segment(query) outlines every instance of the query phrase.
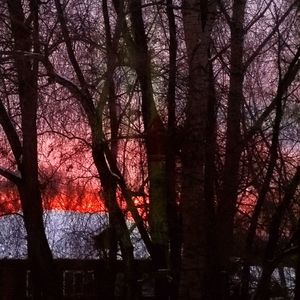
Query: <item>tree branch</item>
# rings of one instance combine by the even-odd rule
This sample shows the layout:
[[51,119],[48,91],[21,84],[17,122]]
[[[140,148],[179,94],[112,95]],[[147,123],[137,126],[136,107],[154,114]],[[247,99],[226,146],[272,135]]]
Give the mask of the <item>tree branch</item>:
[[5,169],[4,170],[1,166],[0,168],[0,175],[4,177],[10,181],[16,184],[17,186],[21,181],[21,177],[17,174],[12,172],[12,171]]

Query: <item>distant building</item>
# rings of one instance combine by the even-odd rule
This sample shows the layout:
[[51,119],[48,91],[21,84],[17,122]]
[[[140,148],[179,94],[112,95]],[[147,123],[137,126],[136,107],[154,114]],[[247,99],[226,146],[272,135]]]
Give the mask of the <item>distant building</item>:
[[[95,237],[97,236],[108,227],[108,221],[107,214],[103,213],[86,213],[53,211],[46,213],[44,218],[47,237],[55,259],[56,268],[58,272],[60,286],[64,299],[73,300],[82,300],[109,299],[107,295],[109,288],[112,284],[109,270],[107,264],[103,261],[99,259],[99,252],[95,246]],[[14,214],[0,217],[0,300],[26,300],[31,299],[32,292],[31,273],[27,259],[27,252],[26,233],[24,227],[22,216]],[[153,285],[149,284],[149,274],[151,274],[149,261],[144,260],[138,262],[140,289],[144,299],[151,299],[153,294]],[[147,258],[148,255],[135,228],[132,232],[132,238],[135,249],[135,255],[137,259]],[[120,285],[123,277],[122,272],[122,260],[117,261],[117,276],[118,282],[115,286]]]
[[[74,300],[84,300],[109,299],[109,288],[111,285],[111,279],[110,274],[104,261],[96,260],[79,260],[57,259],[55,262],[60,284],[59,286],[63,295],[63,299]],[[18,260],[11,259],[7,260],[0,260],[0,300],[27,300],[31,299],[32,293],[32,285],[31,272],[27,260]],[[138,262],[138,276],[140,279],[140,291],[142,299],[153,299],[153,285],[149,286],[146,274],[150,274],[150,264],[147,260]],[[117,265],[117,279],[122,278],[122,263],[120,260]],[[116,284],[117,280],[114,284],[116,291],[120,282]]]

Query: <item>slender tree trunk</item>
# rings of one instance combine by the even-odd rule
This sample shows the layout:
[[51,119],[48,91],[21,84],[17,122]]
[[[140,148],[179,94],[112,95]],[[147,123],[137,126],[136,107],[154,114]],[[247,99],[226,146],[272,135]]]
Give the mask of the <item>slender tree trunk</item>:
[[116,180],[112,175],[105,158],[105,151],[102,144],[99,140],[99,137],[93,136],[93,145],[92,150],[94,162],[99,173],[102,187],[103,189],[103,196],[110,215],[111,223],[113,229],[116,233],[119,242],[124,263],[126,292],[125,292],[124,299],[131,300],[137,299],[137,287],[135,267],[132,243],[130,239],[129,231],[123,214],[116,200],[115,194]]
[[[167,268],[168,246],[169,239],[168,232],[167,205],[167,185],[166,162],[166,142],[167,138],[166,131],[156,108],[153,95],[150,60],[148,49],[144,23],[142,15],[141,0],[129,0],[130,13],[134,42],[135,57],[133,62],[141,88],[142,98],[142,113],[145,130],[145,141],[147,157],[149,182],[150,184],[150,208],[149,221],[153,252],[153,261],[156,270]],[[156,299],[166,299],[168,293],[167,288],[167,280],[162,278],[156,280]]]
[[231,36],[230,80],[230,84],[228,100],[227,119],[226,145],[221,198],[218,204],[217,219],[218,249],[218,257],[220,260],[219,270],[220,274],[219,290],[221,299],[228,299],[229,295],[229,276],[230,258],[232,251],[234,218],[236,210],[236,205],[238,194],[239,172],[240,157],[242,152],[241,135],[241,130],[240,128],[242,107],[244,99],[243,92],[244,70],[243,62],[244,46],[244,20],[246,4],[247,0],[233,0],[232,16],[230,24]]
[[[109,67],[107,71],[107,79],[103,88],[101,101],[94,106],[93,99],[83,73],[77,60],[73,49],[63,9],[60,0],[55,0],[58,18],[61,26],[62,34],[64,38],[69,59],[79,82],[79,87],[75,87],[65,80],[55,74],[49,61],[46,62],[46,67],[51,76],[53,76],[61,83],[67,86],[71,90],[82,106],[86,114],[92,133],[92,153],[94,162],[100,177],[101,184],[103,189],[103,194],[106,205],[109,210],[111,220],[119,242],[124,262],[126,291],[125,299],[136,299],[137,295],[133,250],[133,247],[130,238],[130,234],[126,224],[125,218],[116,200],[115,191],[116,185],[120,177],[112,172],[115,159],[108,147],[104,137],[102,121],[103,108],[110,94],[112,86],[112,76],[115,66],[116,53],[112,53]],[[117,45],[119,41],[120,27],[123,22],[122,16],[117,22],[116,31],[113,42]],[[110,154],[109,158],[106,156]]]
[[296,171],[288,186],[286,187],[286,191],[281,203],[276,210],[272,218],[269,231],[269,236],[267,245],[265,251],[262,268],[262,274],[260,279],[258,285],[257,289],[253,298],[255,300],[263,300],[268,298],[269,287],[270,281],[271,276],[276,266],[273,261],[274,261],[276,251],[278,242],[280,238],[280,227],[282,223],[286,212],[290,204],[299,185],[300,181],[300,167],[299,165]]
[[146,136],[146,147],[148,163],[148,169],[150,185],[150,227],[152,240],[157,252],[156,260],[159,267],[165,267],[166,261],[166,250],[168,242],[166,207],[166,175],[165,166],[166,144],[166,136],[165,129],[156,108],[153,97],[152,81],[151,76],[150,58],[147,46],[147,40],[144,22],[142,17],[141,0],[130,0],[130,12],[135,45],[135,57],[134,64],[141,87],[142,97],[142,112]]
[[250,258],[252,255],[252,250],[255,237],[260,214],[268,194],[273,175],[277,160],[278,156],[278,145],[279,141],[280,125],[282,118],[283,114],[282,107],[282,99],[278,98],[277,100],[275,122],[274,120],[272,140],[270,148],[270,159],[265,177],[261,187],[251,220],[246,240],[245,255],[245,262],[243,266],[242,279],[242,285],[241,296],[247,300],[249,296],[250,270]]
[[[56,278],[53,260],[46,236],[43,220],[43,212],[42,201],[39,187],[38,176],[37,130],[36,122],[37,114],[38,84],[38,61],[32,62],[22,54],[15,59],[15,63],[17,74],[19,96],[21,109],[22,149],[22,153],[17,162],[21,175],[21,179],[18,186],[24,217],[25,228],[27,232],[28,254],[33,277],[33,298],[49,300],[60,299],[60,292]],[[12,34],[15,44],[15,51],[28,52],[32,50],[39,51],[38,36],[38,5],[36,1],[30,1],[29,5],[33,18],[33,34],[25,23],[25,18],[21,1],[17,0],[7,1],[11,22]]]
[[[104,22],[106,42],[107,72],[106,70],[106,86],[107,92],[106,92],[110,118],[111,145],[110,146],[113,159],[116,164],[118,149],[118,143],[117,139],[118,135],[118,119],[116,107],[116,99],[114,79],[113,79],[115,60],[117,53],[117,47],[118,43],[113,40],[108,10],[107,0],[102,0],[102,7]],[[110,226],[109,249],[109,255],[108,264],[111,280],[112,283],[116,283],[116,267],[118,244],[118,233],[116,229],[114,224],[116,219],[114,215],[116,209],[113,207],[118,203],[117,201],[116,192],[117,186],[116,182],[112,182],[110,189],[111,190],[110,194],[105,197],[108,199],[109,222]],[[114,284],[110,285],[114,288]],[[114,291],[112,288],[112,292]]]
[[214,15],[216,8],[216,3],[213,1],[204,1],[199,4],[197,1],[188,0],[183,2],[183,21],[188,58],[189,74],[189,88],[186,113],[185,136],[183,150],[182,212],[183,234],[183,250],[179,299],[205,299],[205,277],[206,263],[208,255],[206,226],[207,224],[207,209],[204,190],[205,182],[204,177],[205,155],[206,125],[206,119],[209,96],[209,65],[208,58],[209,40],[214,21]]
[[[18,186],[24,217],[25,228],[27,233],[27,239],[28,257],[32,273],[33,285],[33,299],[52,300],[60,299],[61,293],[59,282],[58,282],[53,259],[51,251],[46,237],[45,232],[42,214],[43,212],[41,202],[40,194],[33,180],[23,180],[23,182]],[[30,175],[32,172],[21,172]],[[32,169],[32,161],[30,164]]]
[[[251,254],[253,243],[255,236],[258,222],[261,211],[267,195],[268,191],[272,178],[278,155],[277,151],[279,139],[280,129],[280,124],[283,116],[282,105],[283,98],[290,85],[293,81],[300,67],[299,56],[300,58],[300,49],[299,47],[286,72],[279,82],[277,92],[274,98],[273,102],[276,109],[276,114],[274,122],[273,129],[272,141],[270,149],[270,160],[264,181],[261,187],[251,220],[246,241],[245,254],[246,252],[245,262],[243,267],[242,278],[242,288],[241,295],[242,299],[247,299],[248,295],[250,272],[250,265],[248,259]],[[252,136],[253,132],[247,136],[250,137]]]
[[215,162],[216,150],[216,126],[217,116],[216,112],[217,108],[217,102],[215,90],[215,83],[212,63],[209,61],[209,100],[207,109],[206,132],[205,162],[204,192],[207,215],[207,245],[209,254],[207,258],[206,265],[205,299],[219,299],[218,280],[219,275],[218,272],[218,268],[219,262],[217,248],[216,214],[216,190],[215,186],[216,182],[216,166]]
[[167,144],[166,157],[167,192],[167,211],[169,232],[170,244],[170,266],[172,281],[170,287],[170,296],[171,300],[176,300],[178,297],[178,292],[180,276],[181,252],[181,235],[180,212],[180,208],[177,202],[177,194],[176,189],[178,185],[176,181],[177,177],[176,166],[176,155],[178,150],[176,146],[176,81],[177,67],[176,63],[177,55],[177,42],[175,17],[173,9],[173,0],[167,0],[167,6],[166,10],[168,19],[170,41],[169,44],[169,67],[168,90],[167,98],[168,110]]

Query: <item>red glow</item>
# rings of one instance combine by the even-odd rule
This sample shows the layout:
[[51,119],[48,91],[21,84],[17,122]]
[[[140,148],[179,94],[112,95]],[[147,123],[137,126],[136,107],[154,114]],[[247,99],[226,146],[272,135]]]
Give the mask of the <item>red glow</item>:
[[14,187],[10,186],[3,185],[2,187],[1,185],[0,202],[0,216],[3,215],[19,212],[21,208],[19,199],[18,194]]
[[[74,194],[70,195],[61,193],[57,194],[51,198],[43,199],[43,205],[45,210],[71,211],[86,213],[94,213],[106,211],[103,202],[98,194],[98,193],[91,191],[83,193],[79,194]],[[19,198],[17,192],[11,190],[0,193],[0,216],[8,214],[17,213],[21,211],[21,207]]]
[[94,192],[85,192],[84,194],[79,196],[73,195],[59,194],[48,200],[44,202],[44,209],[48,210],[74,211],[84,213],[93,213],[106,211],[104,205],[98,194]]
[[[51,193],[49,191],[42,195],[44,210],[69,211],[85,213],[98,213],[107,211],[101,195],[97,189],[83,187],[78,185],[77,188],[74,187],[70,189],[66,188],[59,191],[55,191]],[[11,186],[6,187],[1,189],[0,196],[0,216],[3,215],[22,212],[18,193],[15,187]],[[132,200],[139,213],[143,219],[147,219],[149,203],[148,197],[140,196],[135,196]],[[117,191],[117,197],[120,208],[124,211],[127,219],[133,219],[128,209],[126,201],[121,195],[120,191]]]

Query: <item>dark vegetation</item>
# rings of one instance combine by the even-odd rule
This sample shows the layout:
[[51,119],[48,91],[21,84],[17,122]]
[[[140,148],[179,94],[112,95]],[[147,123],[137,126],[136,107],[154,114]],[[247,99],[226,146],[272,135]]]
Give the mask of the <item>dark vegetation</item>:
[[[87,201],[82,195],[88,190],[96,190],[109,215],[109,228],[106,232],[107,265],[112,283],[118,281],[117,258],[119,249],[121,254],[124,285],[122,299],[139,299],[138,273],[127,219],[133,220],[149,254],[152,273],[168,270],[164,276],[154,276],[155,299],[247,299],[264,300],[274,296],[273,270],[287,266],[295,269],[295,286],[293,292],[280,293],[283,298],[300,297],[300,210],[299,206],[300,158],[300,92],[299,1],[264,0],[182,0],[149,1],[133,0],[67,0],[2,0],[0,4],[0,106],[1,141],[0,148],[1,201],[11,193],[20,200],[20,208],[27,234],[28,259],[32,274],[32,299],[59,300],[62,295],[53,257],[45,234],[43,215],[47,201],[65,193],[64,201],[71,201],[70,194]],[[252,265],[261,267],[261,271],[253,285]],[[1,204],[1,215],[11,213]],[[113,299],[115,288],[112,284],[109,299]]]

